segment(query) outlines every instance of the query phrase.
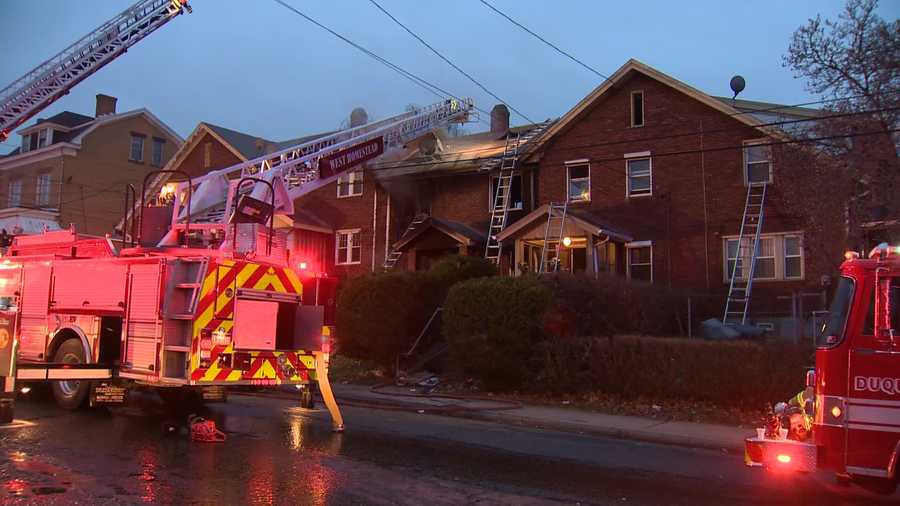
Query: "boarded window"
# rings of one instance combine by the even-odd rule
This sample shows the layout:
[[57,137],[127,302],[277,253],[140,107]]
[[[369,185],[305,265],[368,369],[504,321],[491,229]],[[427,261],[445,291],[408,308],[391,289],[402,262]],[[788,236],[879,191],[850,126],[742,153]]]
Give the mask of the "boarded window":
[[643,92],[639,91],[636,91],[631,93],[631,126],[635,127],[644,126],[644,109]]

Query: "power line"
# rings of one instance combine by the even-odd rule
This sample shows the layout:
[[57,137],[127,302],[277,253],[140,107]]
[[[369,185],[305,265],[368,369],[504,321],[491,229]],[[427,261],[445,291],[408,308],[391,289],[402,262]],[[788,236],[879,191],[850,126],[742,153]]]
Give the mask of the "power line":
[[609,79],[609,77],[583,62],[531,30],[501,11],[485,0],[479,0],[487,7],[517,26],[568,58],[600,77],[605,79]]
[[454,63],[416,33],[400,21],[383,7],[375,0],[369,0],[372,4],[408,33],[436,55],[492,97],[507,106],[514,112],[530,123],[535,123],[534,121],[507,102],[495,94],[477,80]]
[[[435,95],[441,98],[453,97],[461,102],[465,102],[465,100],[437,86],[414,74],[393,63],[349,39],[304,13],[282,0],[272,0],[298,15],[360,51],[410,80]],[[488,114],[490,113],[476,107],[482,113]]]

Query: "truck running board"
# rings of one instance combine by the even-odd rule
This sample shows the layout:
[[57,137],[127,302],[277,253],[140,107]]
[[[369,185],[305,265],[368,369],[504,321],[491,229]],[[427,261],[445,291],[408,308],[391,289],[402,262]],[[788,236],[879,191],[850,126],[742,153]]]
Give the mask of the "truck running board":
[[96,364],[57,364],[50,363],[46,364],[18,364],[16,371],[16,379],[21,381],[66,380],[95,380],[110,379],[114,377],[112,368]]

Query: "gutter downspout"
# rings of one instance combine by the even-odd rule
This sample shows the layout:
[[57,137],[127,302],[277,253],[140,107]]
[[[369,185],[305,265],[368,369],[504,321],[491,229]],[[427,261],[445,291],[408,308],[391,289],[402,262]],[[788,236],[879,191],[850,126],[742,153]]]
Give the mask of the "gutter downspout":
[[704,142],[703,128],[702,119],[699,126],[700,134],[699,138],[701,179],[702,192],[703,196],[704,236],[705,275],[706,289],[709,290],[711,286],[710,277],[709,245],[708,228],[709,224],[708,215],[707,196],[705,170]]
[[373,185],[373,191],[374,195],[373,204],[372,243],[372,250],[371,254],[372,258],[372,262],[371,271],[374,273],[376,269],[376,260],[375,256],[376,252],[377,234],[377,219],[378,197],[378,190],[377,185]]
[[386,208],[385,231],[385,240],[384,249],[385,261],[387,260],[389,253],[389,246],[391,211],[391,198],[389,192],[387,195]]

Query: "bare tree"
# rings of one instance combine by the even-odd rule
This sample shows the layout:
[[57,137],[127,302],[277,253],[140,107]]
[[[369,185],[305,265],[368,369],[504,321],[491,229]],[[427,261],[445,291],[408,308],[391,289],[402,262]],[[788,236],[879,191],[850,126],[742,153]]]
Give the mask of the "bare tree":
[[900,204],[896,198],[900,173],[897,154],[900,111],[900,21],[887,22],[876,14],[877,0],[848,0],[844,10],[835,21],[817,17],[795,31],[783,63],[794,71],[797,77],[805,79],[809,90],[829,100],[822,119],[796,135],[817,141],[781,149],[782,168],[789,176],[784,182],[784,199],[793,212],[803,217],[811,233],[806,236],[806,250],[819,250],[824,258],[835,258],[835,253],[844,247],[863,247],[863,223],[900,217]]

